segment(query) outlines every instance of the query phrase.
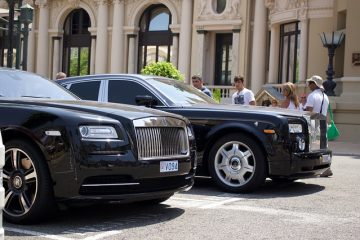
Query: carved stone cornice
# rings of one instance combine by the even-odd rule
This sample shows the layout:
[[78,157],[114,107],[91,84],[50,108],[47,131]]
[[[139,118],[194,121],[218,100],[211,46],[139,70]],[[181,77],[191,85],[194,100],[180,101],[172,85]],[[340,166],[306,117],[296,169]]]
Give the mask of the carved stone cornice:
[[35,5],[39,6],[41,8],[48,7],[49,1],[47,0],[36,0],[35,3]]
[[109,5],[109,0],[94,0],[96,4],[96,6],[105,5]]
[[275,0],[265,0],[265,5],[269,10],[270,14],[274,12],[275,6]]
[[269,10],[269,18],[272,23],[283,22],[293,20],[303,20],[311,18],[331,17],[333,13],[334,2],[331,0],[265,0],[265,5]]
[[221,13],[216,13],[214,9],[213,8],[212,0],[200,0],[198,5],[197,6],[197,10],[198,14],[197,16],[197,20],[226,20],[239,19],[241,18],[240,14],[240,10],[241,0],[230,0],[226,1],[226,5],[224,11]]
[[119,4],[125,4],[126,2],[126,0],[112,0],[112,4],[114,5]]
[[79,8],[80,4],[80,0],[67,0],[69,5],[73,8]]

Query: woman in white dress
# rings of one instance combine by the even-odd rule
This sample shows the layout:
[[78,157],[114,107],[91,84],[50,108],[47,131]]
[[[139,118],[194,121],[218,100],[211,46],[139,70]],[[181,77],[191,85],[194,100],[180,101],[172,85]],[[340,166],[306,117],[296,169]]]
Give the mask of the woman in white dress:
[[282,93],[285,97],[285,99],[282,103],[281,106],[282,108],[293,109],[299,110],[300,109],[299,105],[300,106],[298,98],[295,92],[295,86],[293,83],[289,82],[288,82],[284,84],[282,88]]

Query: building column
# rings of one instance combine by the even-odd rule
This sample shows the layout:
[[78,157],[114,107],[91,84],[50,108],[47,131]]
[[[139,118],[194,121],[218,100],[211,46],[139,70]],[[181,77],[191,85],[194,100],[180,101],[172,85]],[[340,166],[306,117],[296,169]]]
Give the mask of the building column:
[[279,59],[280,31],[280,26],[277,24],[273,24],[271,27],[271,32],[270,47],[269,66],[269,77],[268,82],[272,84],[276,84],[278,81],[278,75]]
[[124,71],[124,35],[123,28],[124,24],[125,6],[124,0],[113,0],[114,7],[114,11],[112,27],[112,36],[111,59],[111,73],[119,73]]
[[37,9],[34,5],[33,14],[33,22],[31,25],[31,27],[28,38],[28,53],[27,51],[28,56],[27,67],[27,71],[31,72],[35,72],[35,59],[36,41],[35,31],[36,15]]
[[107,33],[108,25],[108,4],[107,0],[97,0],[98,8],[98,16],[97,21],[98,19],[97,30],[96,50],[95,69],[95,73],[105,73],[107,72],[108,48],[108,31]]
[[300,46],[299,63],[299,82],[304,84],[307,77],[307,66],[308,46],[308,19],[302,19],[301,22],[300,42]]
[[251,79],[251,90],[256,94],[262,87],[265,82],[265,67],[266,45],[267,23],[267,10],[264,3],[264,0],[256,0],[255,5],[254,28],[253,36],[252,53]]
[[90,74],[94,74],[95,73],[95,69],[96,53],[96,36],[91,36],[91,48],[90,65]]
[[39,5],[39,21],[38,40],[37,44],[36,65],[36,73],[37,73],[45,77],[50,77],[48,76],[49,58],[48,60],[49,54],[49,41],[48,37],[49,21],[49,12],[48,1],[46,0],[42,0],[44,1],[37,2],[35,3]]
[[186,83],[189,83],[190,76],[191,54],[191,43],[192,21],[192,0],[183,0],[182,2],[181,13],[181,20],[179,46],[179,59],[179,66],[178,68],[181,73],[184,74]]
[[135,58],[135,46],[136,34],[129,34],[129,43],[128,60],[128,73],[136,73]]
[[232,55],[232,61],[231,78],[231,82],[232,82],[235,76],[239,74],[239,69],[240,63],[239,65],[239,60],[240,52],[239,54],[240,44],[240,29],[233,29],[232,40],[232,50],[233,54]]
[[55,79],[57,74],[60,70],[60,43],[61,37],[54,37],[53,40],[53,64],[52,75],[52,79]]
[[197,46],[197,63],[195,72],[196,74],[200,74],[203,78],[204,77],[205,65],[205,61],[206,35],[207,32],[203,30],[197,30],[198,45]]
[[179,51],[179,35],[178,33],[174,33],[173,36],[172,52],[171,61],[173,65],[177,68],[178,68],[178,59],[179,53],[178,55]]

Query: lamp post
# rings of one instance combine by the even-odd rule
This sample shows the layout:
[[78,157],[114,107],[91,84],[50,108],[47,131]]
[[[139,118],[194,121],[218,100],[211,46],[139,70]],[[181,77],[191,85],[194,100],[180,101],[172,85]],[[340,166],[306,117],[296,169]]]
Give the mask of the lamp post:
[[[14,19],[15,26],[14,26],[16,46],[16,56],[15,67],[16,69],[20,69],[21,55],[21,23],[19,20],[19,14],[17,14],[17,15]],[[15,12],[19,12],[20,10],[20,6],[22,6],[22,0],[17,0],[17,7],[15,10]]]
[[20,9],[20,23],[23,24],[23,28],[21,30],[22,33],[24,38],[23,41],[23,55],[22,68],[23,70],[27,70],[27,59],[28,45],[29,25],[33,20],[33,8],[28,4],[21,6]]
[[8,68],[12,68],[13,60],[13,42],[14,24],[14,20],[15,4],[15,0],[7,0],[9,11],[8,33],[8,42],[7,61],[7,66]]
[[325,93],[329,96],[335,96],[334,90],[336,86],[336,82],[333,81],[334,70],[333,67],[333,58],[335,54],[335,49],[339,47],[344,37],[344,33],[340,31],[329,33],[324,33],[320,34],[320,37],[324,47],[328,48],[328,54],[329,60],[328,67],[326,72],[327,76],[327,79],[323,84],[325,91]]

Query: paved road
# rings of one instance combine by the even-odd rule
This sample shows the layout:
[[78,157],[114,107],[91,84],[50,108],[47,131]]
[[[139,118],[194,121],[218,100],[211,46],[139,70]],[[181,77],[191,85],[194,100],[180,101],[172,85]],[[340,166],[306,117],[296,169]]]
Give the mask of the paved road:
[[146,206],[139,204],[124,205],[116,204],[100,205],[88,207],[78,207],[62,212],[44,224],[29,226],[19,226],[5,223],[5,239],[13,240],[38,239],[70,240],[75,239],[85,240],[108,239],[149,239],[153,240],[164,239],[264,239],[359,239],[360,233],[360,173],[360,157],[352,156],[335,156],[333,164],[334,177],[328,178],[320,178],[297,181],[290,184],[268,182],[256,192],[251,194],[230,194],[221,192],[212,185],[210,179],[197,179],[195,187],[190,192],[177,194],[163,204],[154,206]]

